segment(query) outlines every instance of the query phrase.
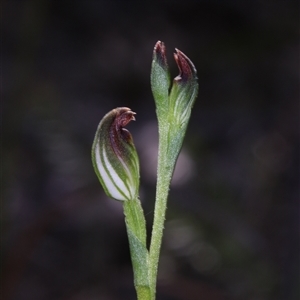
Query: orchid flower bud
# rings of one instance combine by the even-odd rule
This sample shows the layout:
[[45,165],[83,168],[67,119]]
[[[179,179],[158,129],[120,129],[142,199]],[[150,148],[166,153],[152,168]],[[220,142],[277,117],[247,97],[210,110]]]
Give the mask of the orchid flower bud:
[[135,113],[126,107],[121,107],[112,110],[103,117],[97,129],[92,148],[92,160],[94,169],[105,192],[110,197],[122,201],[128,201],[133,199],[137,199],[139,187],[139,162],[137,153],[130,132],[124,128],[131,120],[135,120]]
[[151,75],[151,86],[156,105],[158,118],[160,122],[162,118],[175,126],[177,125],[180,127],[188,123],[190,116],[191,110],[196,98],[198,90],[197,75],[195,67],[189,58],[184,53],[177,49],[175,49],[174,57],[179,70],[179,75],[173,80],[173,84],[170,91],[170,78],[166,55],[166,50],[163,42],[158,41],[154,48]]
[[157,113],[160,144],[163,144],[164,154],[165,159],[170,166],[175,163],[179,154],[191,114],[191,110],[196,98],[198,90],[198,86],[196,70],[190,59],[183,53],[179,50],[175,48],[174,58],[179,70],[179,75],[175,77],[171,86],[169,71],[166,56],[166,50],[163,42],[158,41],[154,47],[151,74],[151,86],[156,106],[156,113]]

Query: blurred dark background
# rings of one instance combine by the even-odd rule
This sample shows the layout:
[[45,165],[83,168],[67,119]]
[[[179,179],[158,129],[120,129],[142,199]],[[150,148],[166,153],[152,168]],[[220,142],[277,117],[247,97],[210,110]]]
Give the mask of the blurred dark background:
[[44,0],[18,1],[2,1],[2,197],[2,259],[1,286],[3,300],[102,300],[135,299],[128,245],[121,204],[106,197],[93,171],[90,156],[91,145],[98,123],[105,113],[118,106],[127,106],[137,113],[137,121],[128,126],[134,138],[141,160],[141,196],[150,232],[152,223],[156,176],[157,128],[154,103],[150,87],[150,70],[153,48],[157,40],[165,42],[172,78],[179,74],[172,53],[176,47],[188,55],[198,70],[199,92],[170,191],[164,240],[159,269],[158,300],[274,300],[299,299],[299,26],[299,2],[290,0],[218,1],[49,1]]

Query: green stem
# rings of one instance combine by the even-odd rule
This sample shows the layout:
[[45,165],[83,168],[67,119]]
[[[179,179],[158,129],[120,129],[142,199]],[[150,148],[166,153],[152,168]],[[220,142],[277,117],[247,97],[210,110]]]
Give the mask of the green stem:
[[151,300],[151,291],[149,283],[148,264],[149,255],[146,246],[146,227],[145,220],[142,207],[139,199],[133,199],[135,200],[124,201],[123,205],[125,217],[126,226],[130,249],[131,258],[133,267],[134,277],[134,283],[137,295],[137,300]]
[[149,276],[150,284],[152,295],[152,299],[155,299],[157,277],[158,269],[158,265],[163,233],[166,212],[169,189],[170,184],[176,159],[174,161],[168,157],[168,125],[166,126],[162,126],[160,127],[166,130],[160,130],[159,139],[158,166],[157,176],[156,199],[155,204],[153,225],[152,232],[149,255]]
[[143,246],[146,247],[146,225],[143,210],[139,199],[133,199],[135,200],[125,201],[123,202],[123,206],[125,217],[126,226],[131,230],[140,241]]

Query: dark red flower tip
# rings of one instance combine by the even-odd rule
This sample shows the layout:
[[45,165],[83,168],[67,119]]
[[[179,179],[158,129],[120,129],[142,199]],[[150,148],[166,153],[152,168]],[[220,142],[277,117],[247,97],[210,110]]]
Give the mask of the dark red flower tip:
[[160,41],[158,41],[155,45],[153,53],[154,60],[155,58],[159,64],[164,68],[168,67],[167,66],[166,49],[164,43]]
[[174,52],[174,57],[177,65],[179,69],[179,75],[174,79],[177,81],[186,82],[192,79],[197,79],[197,75],[196,69],[194,65],[191,61],[184,53],[179,50],[175,48],[176,52],[175,54]]
[[133,141],[132,137],[129,131],[124,128],[129,122],[133,120],[135,121],[135,117],[134,116],[136,113],[130,110],[132,109],[125,107],[120,107],[122,108],[117,108],[112,111],[112,115],[113,117],[112,122],[109,129],[109,136],[111,145],[113,150],[117,156],[122,157],[123,152],[122,142],[124,141],[127,143],[132,143]]
[[117,109],[116,117],[115,118],[115,122],[116,126],[122,128],[126,126],[130,121],[135,120],[134,114],[135,115],[136,113],[132,111],[131,110],[131,109],[126,107],[122,107],[122,108]]

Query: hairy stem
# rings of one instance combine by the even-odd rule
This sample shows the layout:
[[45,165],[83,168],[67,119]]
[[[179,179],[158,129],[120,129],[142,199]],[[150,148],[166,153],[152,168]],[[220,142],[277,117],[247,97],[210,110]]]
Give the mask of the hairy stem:
[[143,212],[140,201],[137,199],[132,199],[134,200],[124,201],[123,205],[127,232],[129,243],[134,276],[134,283],[137,295],[137,300],[151,300],[151,290],[149,282],[148,261],[148,251],[146,247],[146,229],[145,220]]
[[157,178],[156,197],[154,213],[154,217],[151,240],[150,248],[149,253],[149,275],[150,285],[152,293],[152,299],[155,299],[157,277],[158,269],[158,265],[163,233],[166,212],[169,189],[170,184],[176,159],[171,159],[168,156],[168,129],[169,125],[165,124],[167,126],[162,126],[162,130],[160,130],[159,139],[158,166]]

